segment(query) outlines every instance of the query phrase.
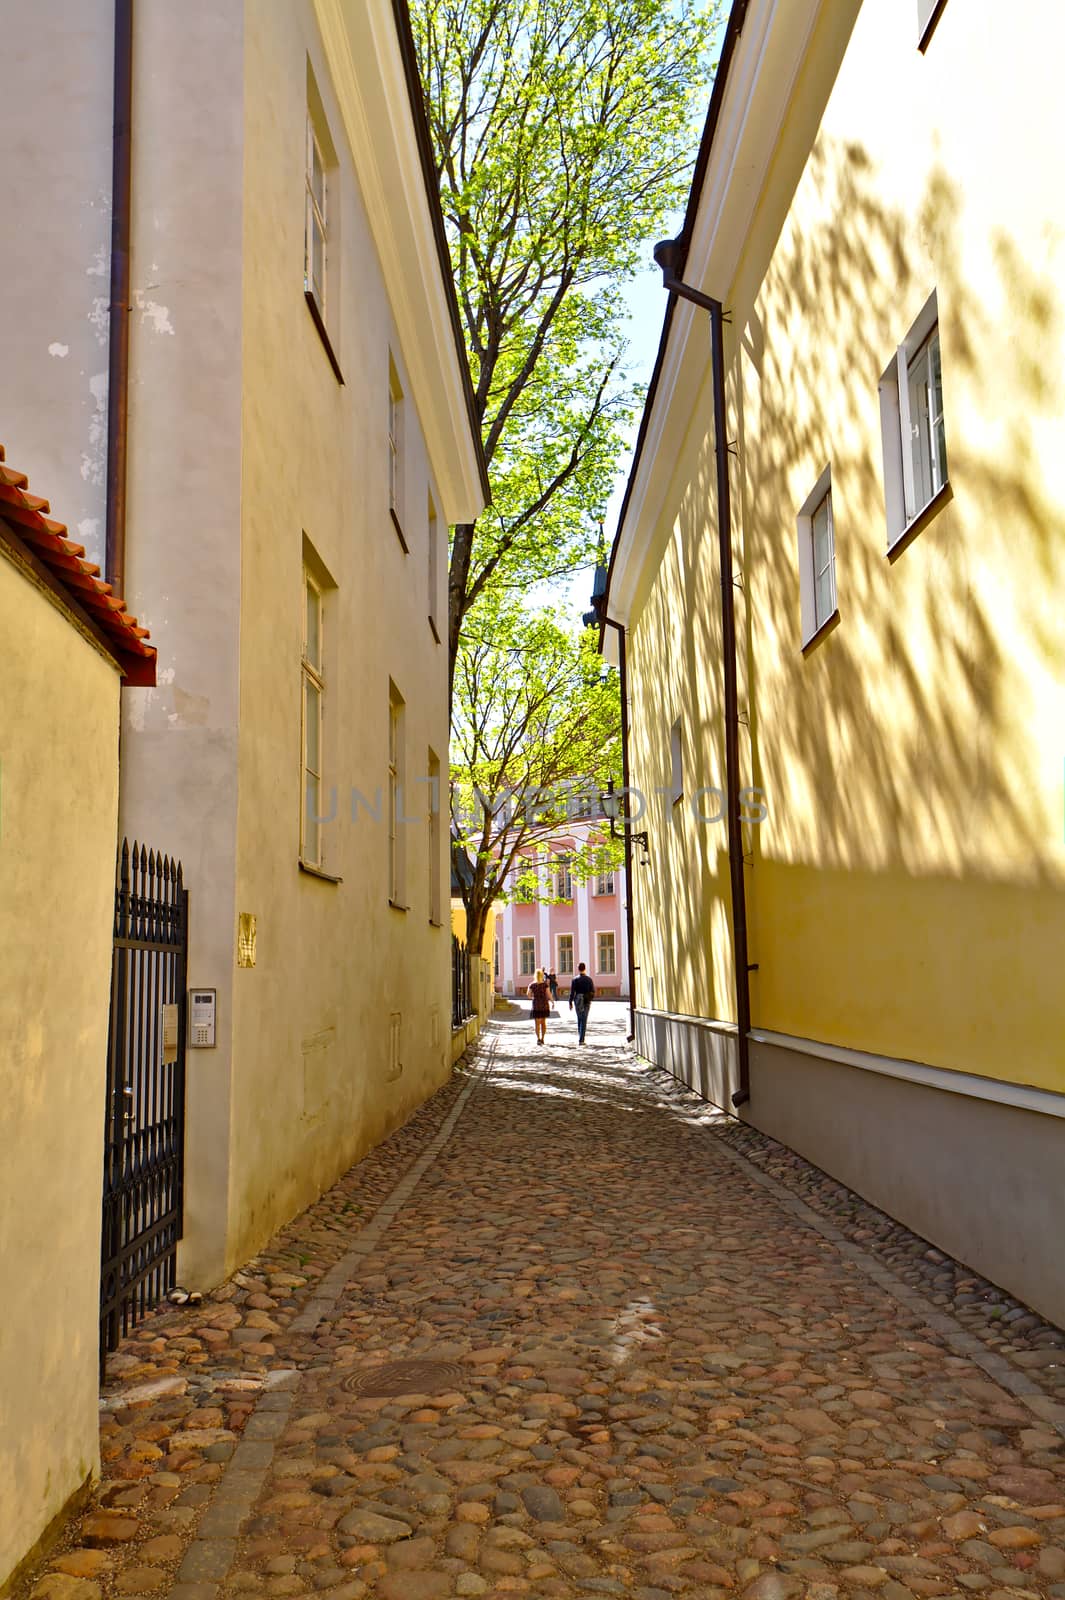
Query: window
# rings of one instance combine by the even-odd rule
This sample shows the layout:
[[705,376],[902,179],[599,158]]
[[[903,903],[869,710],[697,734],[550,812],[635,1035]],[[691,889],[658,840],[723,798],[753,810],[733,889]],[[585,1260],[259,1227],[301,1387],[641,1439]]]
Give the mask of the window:
[[440,812],[441,808],[440,785],[440,761],[430,748],[428,755],[427,773],[429,794],[428,813],[429,921],[439,927],[441,920],[441,887]]
[[513,900],[518,904],[528,904],[533,902],[536,897],[532,876],[535,872],[535,861],[531,858],[523,858],[512,869],[510,881]]
[[404,550],[408,549],[402,526],[403,494],[404,442],[403,438],[404,418],[403,392],[395,365],[390,354],[389,361],[388,427],[389,473],[389,507],[392,521]]
[[531,937],[521,937],[519,941],[519,953],[520,975],[529,976],[534,974],[536,969],[535,952],[535,939]]
[[322,862],[322,732],[325,685],[324,670],[324,627],[322,587],[305,568],[303,573],[304,615],[301,660],[302,686],[302,757],[300,858],[309,865],[320,866]]
[[614,875],[612,871],[598,874],[596,878],[596,884],[595,895],[600,896],[613,895],[615,891]]
[[933,293],[879,383],[883,440],[885,492],[889,549],[899,541],[948,482],[937,296]]
[[946,0],[917,0],[918,22],[918,48],[923,52],[926,48],[937,25],[941,14],[945,6]]
[[500,943],[497,937],[494,943],[494,956],[493,973],[497,978],[500,971]]
[[681,728],[681,720],[677,719],[671,730],[670,741],[671,775],[670,784],[671,801],[675,805],[683,798],[683,766]]
[[558,942],[558,960],[557,971],[559,975],[573,975],[574,969],[573,934],[561,934],[557,936]]
[[801,509],[797,520],[799,547],[802,644],[804,648],[837,613],[835,549],[830,467],[826,467]]
[[389,783],[389,839],[388,862],[389,882],[388,897],[392,906],[405,910],[405,841],[403,832],[404,744],[404,703],[395,686],[390,682],[388,767]]
[[562,901],[568,901],[573,899],[573,884],[570,855],[558,853],[555,857],[555,897]]
[[320,139],[309,112],[307,122],[305,268],[305,288],[313,297],[324,321],[326,314],[327,300],[328,234],[327,225],[329,196],[325,160]]
[[578,819],[589,819],[593,816],[594,799],[591,793],[581,792],[575,798],[573,809],[571,814]]
[[434,502],[431,493],[428,498],[428,541],[427,558],[428,618],[430,627],[436,642],[440,643],[440,635],[437,623],[438,607],[439,561],[439,526]]
[[602,974],[615,974],[616,968],[615,935],[613,931],[597,933],[597,971]]

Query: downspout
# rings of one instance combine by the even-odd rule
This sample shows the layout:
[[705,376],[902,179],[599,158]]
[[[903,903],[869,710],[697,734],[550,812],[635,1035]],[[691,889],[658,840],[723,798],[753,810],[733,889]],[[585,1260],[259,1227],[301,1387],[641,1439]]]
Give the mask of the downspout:
[[[631,827],[624,826],[624,838],[626,886],[626,905],[625,910],[628,947],[628,978],[630,990],[630,1031],[627,1042],[634,1042],[636,1033],[634,918],[634,882],[632,869],[633,843]],[[600,613],[600,622],[618,631],[623,781],[627,807],[630,787],[628,689],[627,670],[627,633],[624,625],[608,617],[603,609]]]
[[730,873],[734,976],[738,1035],[739,1087],[731,1099],[737,1108],[750,1100],[749,1044],[750,1016],[749,961],[739,785],[739,726],[730,494],[723,342],[723,312],[721,302],[680,281],[676,270],[682,246],[675,240],[657,244],[653,254],[663,273],[665,287],[669,293],[688,300],[710,313],[721,602],[728,852]]
[[113,121],[112,212],[110,276],[105,578],[117,594],[125,592],[126,520],[126,487],[130,289],[130,219],[131,213],[133,0],[115,0]]

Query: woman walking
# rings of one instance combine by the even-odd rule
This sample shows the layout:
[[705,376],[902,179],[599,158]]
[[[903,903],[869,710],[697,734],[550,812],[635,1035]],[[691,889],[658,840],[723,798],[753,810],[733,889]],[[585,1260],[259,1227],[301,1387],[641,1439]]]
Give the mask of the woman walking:
[[537,968],[533,981],[529,987],[529,993],[532,1003],[532,1015],[538,1045],[544,1045],[547,1020],[551,1010],[551,1000],[549,986],[542,968]]

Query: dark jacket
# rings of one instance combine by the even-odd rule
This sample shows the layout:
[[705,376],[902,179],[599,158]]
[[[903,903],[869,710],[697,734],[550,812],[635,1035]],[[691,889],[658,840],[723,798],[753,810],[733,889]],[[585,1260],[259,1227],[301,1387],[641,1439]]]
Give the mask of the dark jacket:
[[595,988],[592,979],[586,974],[580,974],[573,979],[570,987],[569,1000],[571,1005],[576,998],[583,998],[588,1004],[594,996]]

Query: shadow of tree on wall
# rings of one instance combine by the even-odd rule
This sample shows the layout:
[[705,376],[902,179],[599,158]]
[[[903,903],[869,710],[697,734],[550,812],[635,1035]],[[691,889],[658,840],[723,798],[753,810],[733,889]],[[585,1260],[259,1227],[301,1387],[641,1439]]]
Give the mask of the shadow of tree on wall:
[[[801,231],[793,211],[772,251],[752,314],[733,334],[737,347],[729,377],[730,430],[738,445],[732,480],[741,714],[741,780],[767,791],[769,821],[744,831],[750,881],[761,861],[855,877],[958,881],[1007,888],[998,935],[1026,936],[1025,886],[1040,899],[1042,932],[1065,958],[1065,919],[1049,897],[1062,882],[1060,788],[1048,792],[1045,738],[1065,735],[1039,724],[1038,689],[1052,683],[1065,653],[1052,599],[1065,588],[1065,518],[1046,481],[1037,441],[1039,423],[1062,413],[1061,308],[1054,284],[1029,252],[1000,228],[975,253],[961,190],[939,165],[909,214],[883,202],[875,164],[861,145],[822,137],[800,176],[804,216],[816,211],[817,229]],[[698,783],[724,783],[720,608],[712,432],[707,432],[666,556],[687,608],[669,616],[656,589],[639,628],[659,630],[656,688],[660,726],[642,734],[641,758],[653,771],[685,683],[704,685],[692,734]],[[937,290],[950,489],[942,508],[888,560],[878,393],[879,381],[932,289]],[[666,829],[651,870],[662,919],[658,956],[682,990],[704,978],[713,1016],[732,1017],[726,839],[722,826]],[[831,464],[840,624],[802,656],[796,514],[827,463]],[[914,960],[925,941],[952,934],[962,949],[975,928],[934,926],[940,902],[929,900],[928,926],[914,928]],[[708,377],[691,423],[700,432],[711,415]],[[750,896],[751,959],[758,960],[757,896]],[[689,949],[691,927],[703,931],[702,948]],[[797,910],[792,938],[806,933]]]

